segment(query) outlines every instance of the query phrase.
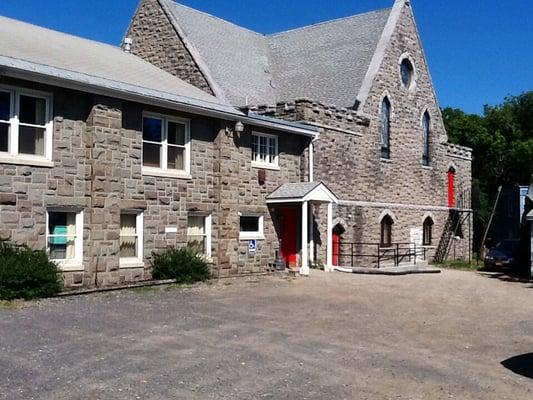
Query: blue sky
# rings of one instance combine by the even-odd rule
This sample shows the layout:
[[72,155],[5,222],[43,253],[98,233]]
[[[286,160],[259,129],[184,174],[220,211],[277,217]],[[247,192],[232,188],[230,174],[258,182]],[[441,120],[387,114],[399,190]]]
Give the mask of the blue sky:
[[[499,104],[505,96],[533,89],[533,29],[531,21],[533,14],[533,0],[411,0],[441,106],[449,106],[461,108],[468,112],[481,113],[484,104]],[[393,0],[222,0],[179,0],[184,4],[213,14],[259,32],[269,33],[391,6]],[[77,35],[118,45],[139,0],[0,0],[0,14]]]

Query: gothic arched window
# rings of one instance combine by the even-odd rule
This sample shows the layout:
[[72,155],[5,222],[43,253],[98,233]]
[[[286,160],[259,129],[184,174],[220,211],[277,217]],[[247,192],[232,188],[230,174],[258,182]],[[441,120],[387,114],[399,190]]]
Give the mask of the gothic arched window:
[[422,122],[423,132],[423,165],[429,166],[430,162],[430,145],[431,123],[430,114],[426,111],[424,114]]
[[383,100],[381,110],[381,158],[386,159],[390,159],[390,124],[391,104],[388,98],[386,96]]

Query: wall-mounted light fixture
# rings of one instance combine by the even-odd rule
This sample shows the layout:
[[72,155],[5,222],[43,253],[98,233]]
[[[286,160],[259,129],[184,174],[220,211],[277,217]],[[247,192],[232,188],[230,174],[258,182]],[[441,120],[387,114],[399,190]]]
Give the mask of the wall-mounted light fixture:
[[237,121],[237,123],[235,125],[235,132],[239,134],[243,132],[245,128],[243,123],[241,121]]

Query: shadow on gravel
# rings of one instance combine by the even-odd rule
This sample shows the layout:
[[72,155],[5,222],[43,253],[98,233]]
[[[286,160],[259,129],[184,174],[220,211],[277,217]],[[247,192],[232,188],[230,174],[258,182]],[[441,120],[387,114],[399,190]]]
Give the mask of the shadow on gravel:
[[495,270],[481,269],[477,272],[482,276],[493,279],[496,279],[507,282],[527,284],[525,287],[533,288],[533,280],[528,276],[523,275],[510,270],[501,270],[503,269]]
[[529,353],[510,358],[501,362],[504,367],[515,373],[531,379],[533,379],[533,353]]

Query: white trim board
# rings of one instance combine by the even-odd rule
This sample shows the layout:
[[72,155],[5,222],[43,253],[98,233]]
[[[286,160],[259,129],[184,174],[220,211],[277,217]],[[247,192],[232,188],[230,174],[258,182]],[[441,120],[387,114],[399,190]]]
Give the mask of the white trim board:
[[[419,205],[413,204],[391,203],[372,202],[362,201],[339,200],[339,206],[354,206],[372,208],[397,209],[423,210],[426,211],[448,211],[451,209],[449,207],[445,206]],[[460,211],[472,211],[472,209],[464,209]]]

